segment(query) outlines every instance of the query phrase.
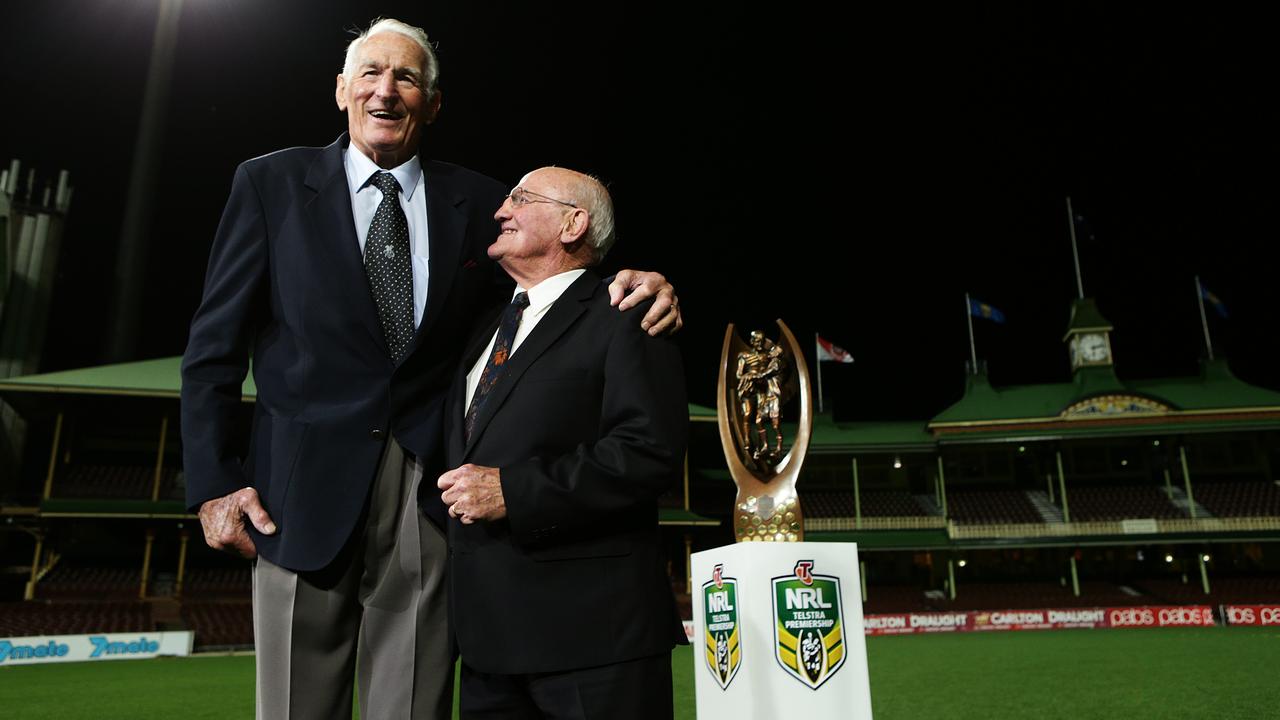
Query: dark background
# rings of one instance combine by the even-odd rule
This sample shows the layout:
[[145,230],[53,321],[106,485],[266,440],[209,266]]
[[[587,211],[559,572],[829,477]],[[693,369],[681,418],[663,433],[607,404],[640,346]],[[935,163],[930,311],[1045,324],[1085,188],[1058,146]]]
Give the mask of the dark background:
[[[808,348],[815,330],[853,353],[856,364],[823,368],[840,417],[859,419],[927,418],[960,397],[968,351],[962,295],[967,291],[1005,312],[1008,325],[975,321],[979,353],[996,385],[1066,381],[1070,372],[1062,337],[1075,291],[1064,199],[1069,194],[1093,232],[1080,243],[1085,289],[1116,327],[1112,342],[1121,379],[1194,374],[1203,346],[1192,278],[1196,273],[1230,308],[1230,320],[1210,319],[1216,349],[1246,381],[1280,389],[1272,314],[1277,307],[1274,199],[1277,188],[1276,54],[1263,18],[1214,9],[1122,8],[1044,2],[1016,10],[835,7],[784,5],[749,13],[742,4],[320,2],[297,0],[186,0],[178,39],[144,292],[143,333],[131,360],[180,354],[199,294],[208,250],[234,168],[241,160],[291,145],[327,145],[346,127],[332,96],[349,30],[382,13],[424,26],[438,46],[445,107],[424,141],[428,153],[513,183],[528,169],[551,163],[596,173],[611,184],[622,234],[608,265],[661,269],[676,283],[685,311],[685,353],[691,401],[713,405],[716,360],[727,321],[757,327],[783,317]],[[79,367],[108,361],[116,251],[157,5],[145,0],[46,0],[3,5],[0,62],[4,90],[0,160],[15,157],[49,175],[68,167],[75,187],[43,370]]]

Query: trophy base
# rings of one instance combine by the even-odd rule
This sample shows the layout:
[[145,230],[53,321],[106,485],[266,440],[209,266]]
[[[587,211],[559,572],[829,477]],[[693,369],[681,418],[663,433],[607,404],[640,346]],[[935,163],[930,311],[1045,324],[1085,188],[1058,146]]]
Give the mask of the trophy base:
[[768,494],[754,495],[740,492],[735,503],[734,520],[735,541],[740,542],[799,542],[804,540],[804,524],[798,496],[791,492],[782,499]]

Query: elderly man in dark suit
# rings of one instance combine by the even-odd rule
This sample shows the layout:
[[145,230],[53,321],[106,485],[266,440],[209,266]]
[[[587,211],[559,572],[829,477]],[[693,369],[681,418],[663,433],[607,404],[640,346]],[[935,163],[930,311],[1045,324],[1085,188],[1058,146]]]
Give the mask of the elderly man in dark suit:
[[657,497],[680,478],[687,433],[687,412],[680,355],[671,340],[645,335],[635,317],[610,310],[608,294],[591,270],[613,241],[613,222],[609,194],[595,179],[565,169],[543,168],[526,176],[496,213],[502,230],[488,252],[517,283],[517,292],[499,317],[471,343],[446,405],[448,471],[437,480],[450,516],[449,537],[453,564],[449,579],[453,624],[462,657],[461,711],[464,718],[654,719],[672,716],[670,650],[684,638],[666,571],[657,528]]
[[[446,625],[444,511],[436,492],[416,493],[424,471],[433,479],[441,469],[442,400],[474,320],[509,297],[509,284],[484,252],[496,231],[491,214],[507,193],[497,181],[422,153],[422,133],[440,109],[437,63],[424,31],[395,20],[380,20],[350,44],[334,97],[347,116],[348,132],[325,148],[293,148],[248,161],[238,168],[211,253],[203,299],[193,320],[183,364],[182,424],[188,505],[199,513],[208,544],[258,558],[254,571],[254,608],[259,718],[351,718],[353,678],[358,672],[362,718],[443,718],[448,716],[454,659]],[[662,296],[645,321],[654,333],[679,320],[662,312],[675,304],[664,279],[623,271],[608,290],[619,299],[629,287],[645,286],[620,304],[626,308],[656,291]],[[258,394],[247,455],[241,458],[233,422],[251,355]]]

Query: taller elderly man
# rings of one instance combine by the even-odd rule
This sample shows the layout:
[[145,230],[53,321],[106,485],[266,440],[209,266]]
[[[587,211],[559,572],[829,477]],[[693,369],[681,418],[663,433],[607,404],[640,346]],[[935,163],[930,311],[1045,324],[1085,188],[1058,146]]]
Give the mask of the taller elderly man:
[[[202,302],[194,317],[183,364],[182,424],[188,505],[198,511],[208,544],[258,558],[253,574],[258,718],[350,718],[353,677],[358,674],[362,718],[447,718],[453,671],[443,587],[445,562],[444,511],[436,492],[417,493],[424,469],[433,479],[441,467],[442,399],[474,319],[509,298],[511,287],[484,252],[497,230],[491,215],[506,195],[503,185],[477,173],[429,158],[422,148],[423,131],[441,109],[437,61],[423,30],[391,19],[378,21],[350,43],[334,97],[347,116],[348,131],[327,147],[288,149],[245,162],[238,168],[211,253]],[[661,298],[645,319],[651,333],[679,324],[669,287],[660,276],[622,272],[608,290],[624,309],[657,291]],[[258,395],[247,455],[240,458],[234,421],[251,355]]]

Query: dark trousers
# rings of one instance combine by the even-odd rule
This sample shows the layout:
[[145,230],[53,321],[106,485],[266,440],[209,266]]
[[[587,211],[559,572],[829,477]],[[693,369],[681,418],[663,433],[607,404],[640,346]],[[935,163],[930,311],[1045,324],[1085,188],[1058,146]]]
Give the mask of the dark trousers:
[[461,672],[460,711],[462,720],[670,720],[673,716],[671,657],[669,653],[604,666],[562,672],[510,675],[484,673],[469,668],[464,657]]

